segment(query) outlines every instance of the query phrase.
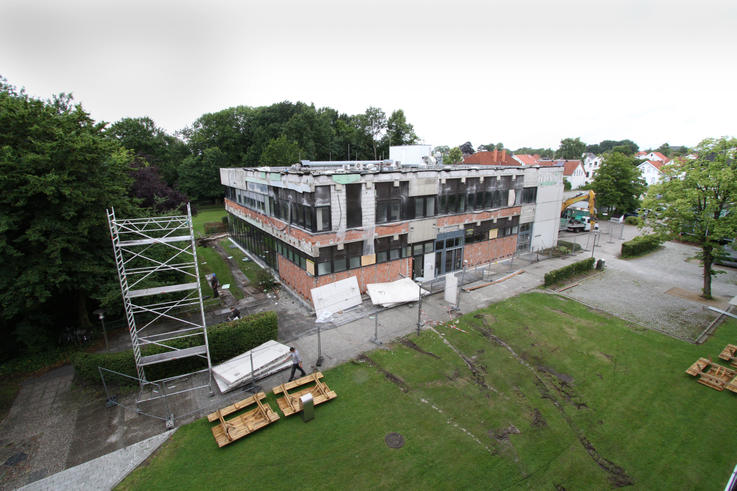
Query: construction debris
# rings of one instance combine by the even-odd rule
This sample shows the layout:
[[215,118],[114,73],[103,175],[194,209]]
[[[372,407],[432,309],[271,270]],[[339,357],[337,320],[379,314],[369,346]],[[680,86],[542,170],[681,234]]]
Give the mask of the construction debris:
[[280,371],[291,366],[289,347],[275,341],[271,340],[255,348],[213,367],[212,371],[218,387],[223,394],[246,383],[260,379]]
[[[311,392],[315,406],[336,398],[337,394],[333,391],[323,382],[318,379],[324,378],[322,372],[316,372],[278,386],[273,389],[274,395],[285,394],[276,400],[279,408],[286,417],[301,411],[302,407],[300,397]],[[313,383],[313,386],[302,388],[293,392],[288,391]]]
[[[212,433],[219,447],[222,447],[278,420],[278,414],[266,403],[261,402],[266,396],[264,392],[259,393],[208,415],[208,421],[213,422],[218,421],[217,425],[212,427]],[[243,410],[256,403],[255,408],[240,414],[228,420],[223,419],[229,415]]]

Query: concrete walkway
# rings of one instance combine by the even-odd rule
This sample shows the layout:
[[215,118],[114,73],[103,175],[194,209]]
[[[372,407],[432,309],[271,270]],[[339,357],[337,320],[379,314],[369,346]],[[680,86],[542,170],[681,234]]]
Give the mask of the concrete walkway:
[[111,489],[121,482],[124,478],[146,459],[164,442],[173,434],[175,430],[171,430],[119,450],[63,471],[20,488],[24,491],[55,491],[59,490],[80,491],[106,490]]

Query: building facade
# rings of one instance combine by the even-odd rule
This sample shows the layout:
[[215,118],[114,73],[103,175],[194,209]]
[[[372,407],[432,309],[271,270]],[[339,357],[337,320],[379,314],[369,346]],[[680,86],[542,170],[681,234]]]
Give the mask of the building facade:
[[427,280],[460,270],[464,264],[471,267],[510,257],[518,250],[538,250],[556,245],[563,188],[563,168],[559,167],[397,165],[394,161],[304,162],[290,167],[220,168],[231,236],[240,246],[257,256],[277,273],[281,281],[302,297],[310,300],[310,289],[352,276],[357,278],[361,291],[366,292],[366,284],[398,280],[403,276]]

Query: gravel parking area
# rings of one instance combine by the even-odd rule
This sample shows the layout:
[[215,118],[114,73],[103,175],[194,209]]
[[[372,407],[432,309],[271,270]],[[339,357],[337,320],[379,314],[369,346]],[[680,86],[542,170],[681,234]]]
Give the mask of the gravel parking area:
[[[717,267],[725,273],[716,275],[712,280],[712,293],[717,301],[709,303],[701,301],[698,296],[703,286],[702,267],[695,258],[698,251],[696,247],[674,242],[667,242],[658,250],[643,257],[625,260],[618,257],[622,240],[610,240],[608,234],[609,223],[602,223],[602,238],[595,249],[596,257],[606,260],[606,271],[581,281],[578,286],[565,290],[564,294],[587,304],[649,328],[692,342],[719,314],[707,309],[708,305],[726,308],[726,302],[737,294],[737,268]],[[625,226],[625,240],[639,233],[635,227]],[[674,291],[690,292],[690,298],[674,294]]]

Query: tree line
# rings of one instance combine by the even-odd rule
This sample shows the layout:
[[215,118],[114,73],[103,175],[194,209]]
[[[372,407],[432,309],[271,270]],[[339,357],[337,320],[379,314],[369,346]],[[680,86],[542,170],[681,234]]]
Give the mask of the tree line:
[[350,115],[301,103],[283,102],[263,107],[239,106],[200,116],[192,125],[172,135],[159,128],[149,117],[126,118],[109,125],[95,120],[69,95],[63,94],[44,100],[34,98],[0,78],[0,259],[0,333],[4,339],[0,349],[0,361],[20,353],[43,350],[57,343],[65,329],[91,329],[90,312],[101,305],[113,310],[120,310],[120,294],[104,210],[114,207],[118,216],[125,217],[180,213],[185,202],[220,199],[223,194],[218,168],[222,167],[290,164],[300,160],[387,159],[389,146],[414,143],[419,139],[401,109],[387,116],[380,108],[370,107],[362,114]]

